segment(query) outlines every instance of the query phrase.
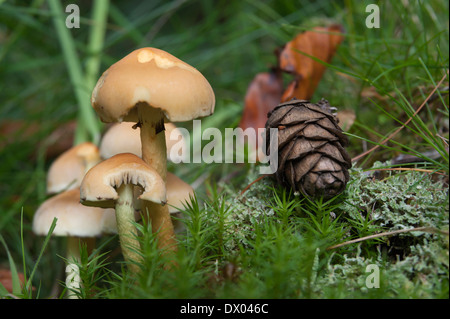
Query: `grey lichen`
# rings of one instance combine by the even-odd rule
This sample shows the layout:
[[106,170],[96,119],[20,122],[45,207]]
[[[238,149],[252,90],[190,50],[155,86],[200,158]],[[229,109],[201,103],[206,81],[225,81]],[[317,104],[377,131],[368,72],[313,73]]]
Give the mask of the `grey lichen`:
[[[341,210],[352,218],[358,218],[358,215],[364,215],[369,214],[370,219],[380,226],[388,230],[408,229],[416,227],[429,226],[448,229],[448,218],[449,214],[448,199],[448,188],[440,181],[433,180],[431,174],[413,170],[405,172],[383,171],[385,176],[381,178],[374,178],[374,170],[364,173],[361,169],[353,168],[351,173],[353,181],[347,185],[346,198]],[[374,169],[381,167],[383,163],[375,163]]]
[[[236,190],[230,188],[226,185],[223,185],[225,193],[224,204],[228,209],[225,219],[223,235],[224,243],[225,248],[229,251],[234,251],[240,246],[247,246],[247,241],[255,238],[254,229],[256,224],[264,222],[265,218],[273,216],[274,212],[272,208],[268,207],[267,203],[267,199],[273,197],[273,183],[269,178],[264,178],[246,191],[244,195],[240,195]],[[258,176],[252,175],[247,179],[250,184]]]
[[[358,243],[353,253],[351,248],[338,258],[330,258],[328,262],[327,274],[320,280],[329,287],[345,284],[349,291],[356,291],[364,293],[373,293],[364,283],[366,277],[365,268],[370,264],[375,264],[380,267],[382,289],[379,293],[384,297],[423,298],[448,297],[449,252],[448,247],[448,235],[423,232],[405,232],[392,237],[384,237],[384,243],[372,245],[371,248],[375,255],[365,255],[360,248],[365,243]],[[429,172],[413,171],[400,172],[392,170],[380,171],[373,170],[365,172],[354,167],[351,171],[352,182],[347,185],[344,202],[340,208],[340,213],[351,221],[366,218],[372,223],[374,229],[385,232],[418,227],[429,227],[448,233],[449,203],[448,185],[445,184],[445,176],[433,176]],[[374,169],[385,167],[390,163],[375,163]],[[409,293],[404,295],[405,290]]]

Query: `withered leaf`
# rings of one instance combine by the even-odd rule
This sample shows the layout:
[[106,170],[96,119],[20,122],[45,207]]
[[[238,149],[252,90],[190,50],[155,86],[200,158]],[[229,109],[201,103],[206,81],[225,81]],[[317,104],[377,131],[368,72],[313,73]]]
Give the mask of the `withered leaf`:
[[342,26],[338,25],[334,25],[327,27],[317,27],[312,30],[298,34],[293,40],[287,43],[281,51],[279,57],[279,62],[281,70],[293,74],[295,78],[288,86],[283,95],[280,101],[287,101],[293,98],[309,100],[313,95],[318,84],[326,68],[324,65],[299,52],[302,52],[306,54],[328,63],[330,62],[339,45],[342,41],[344,37],[340,34],[344,31]]
[[250,127],[255,128],[264,128],[267,120],[267,115],[273,108],[279,104],[283,90],[282,81],[278,74],[275,72],[266,72],[257,74],[249,86],[246,93],[243,115],[239,124],[239,128],[245,129]]
[[[241,120],[238,126],[244,130],[248,128],[253,128],[256,130],[259,128],[264,128],[267,120],[267,115],[273,108],[279,104],[283,90],[282,78],[274,69],[270,72],[266,72],[257,74],[249,86],[246,93],[244,108]],[[257,144],[252,146],[257,149],[258,144],[262,142],[262,137],[258,136]]]

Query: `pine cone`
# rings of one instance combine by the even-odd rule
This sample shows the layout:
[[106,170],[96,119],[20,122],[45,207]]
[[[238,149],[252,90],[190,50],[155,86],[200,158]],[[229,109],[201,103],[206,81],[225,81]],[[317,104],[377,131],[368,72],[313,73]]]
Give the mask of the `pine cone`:
[[[294,190],[298,191],[311,198],[317,198],[322,197],[326,200],[336,196],[344,190],[349,178],[348,170],[351,166],[351,160],[344,148],[348,144],[348,140],[337,123],[337,118],[331,113],[337,109],[332,107],[323,99],[315,105],[306,100],[293,100],[278,105],[269,113],[265,128],[268,133],[270,128],[278,128],[278,168],[275,174],[279,183]],[[266,141],[267,155],[270,149],[270,141],[269,134],[266,134]]]

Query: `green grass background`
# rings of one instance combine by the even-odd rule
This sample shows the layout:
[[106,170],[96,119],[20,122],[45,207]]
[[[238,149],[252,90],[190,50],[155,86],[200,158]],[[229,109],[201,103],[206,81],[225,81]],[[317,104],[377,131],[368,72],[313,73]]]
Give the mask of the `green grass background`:
[[[19,271],[33,275],[34,297],[60,296],[63,271],[64,240],[50,239],[37,265],[45,239],[31,234],[31,223],[34,212],[45,199],[45,178],[48,167],[56,155],[49,152],[51,144],[43,142],[54,130],[69,131],[69,123],[77,119],[79,127],[75,136],[68,136],[67,145],[85,140],[97,142],[104,128],[90,108],[89,101],[90,92],[100,74],[113,63],[136,48],[150,46],[161,48],[194,66],[208,79],[214,89],[217,101],[215,114],[202,121],[202,127],[236,127],[242,113],[245,92],[253,77],[277,63],[273,51],[301,32],[318,25],[338,22],[344,26],[346,35],[314,95],[313,101],[324,97],[340,109],[354,110],[357,120],[349,132],[351,143],[349,153],[353,157],[387,136],[408,119],[448,70],[449,23],[447,1],[211,1],[111,1],[108,6],[95,5],[90,1],[0,1],[0,125],[20,123],[20,129],[0,135],[0,233]],[[178,272],[166,273],[158,266],[163,262],[152,245],[151,236],[142,225],[146,272],[132,290],[129,276],[120,272],[120,254],[115,253],[117,238],[102,238],[100,254],[85,259],[86,296],[111,298],[156,297],[321,298],[448,297],[448,236],[428,235],[398,243],[406,249],[401,255],[403,264],[393,262],[380,250],[393,242],[375,241],[329,253],[324,248],[351,238],[359,237],[387,229],[369,217],[356,225],[353,218],[331,218],[330,212],[344,213],[341,205],[308,204],[267,181],[260,183],[260,192],[247,193],[246,198],[255,197],[256,206],[233,207],[233,198],[256,177],[254,165],[188,164],[168,167],[187,182],[201,184],[197,191],[199,203],[187,209],[190,223],[177,259],[181,266]],[[448,175],[448,145],[440,136],[448,139],[448,79],[446,79],[432,102],[391,142],[359,163],[359,167],[370,168],[375,161],[386,161],[401,153],[416,154],[435,149],[442,157],[425,167]],[[374,290],[364,289],[364,260],[378,260],[390,282],[397,283]],[[437,212],[423,223],[401,222],[407,226],[426,225],[448,230],[448,192],[439,198]],[[81,19],[80,29],[67,29],[58,24],[58,12],[65,19],[64,7],[72,2],[79,4]],[[374,190],[369,200],[363,201],[356,191],[367,188],[356,186],[336,202],[381,205],[389,201]],[[380,29],[370,29],[365,26],[365,6],[376,2],[380,7]],[[425,174],[419,177],[406,175],[402,182],[414,180],[413,185],[428,182],[431,189],[441,189]],[[255,211],[260,207],[263,220],[238,215],[250,207]],[[0,267],[10,268],[7,251],[0,245]],[[230,279],[223,271],[227,266],[236,270]],[[432,211],[423,200],[418,205],[426,211]],[[249,225],[254,236],[248,237],[244,225]],[[403,214],[395,205],[387,211]],[[177,284],[178,289],[167,291],[164,287]],[[421,263],[425,256],[432,256],[430,263]],[[426,270],[426,275],[420,276],[420,267]],[[243,222],[234,225],[229,218]],[[230,236],[231,226],[238,228]],[[352,174],[357,180],[362,172]],[[188,129],[191,123],[180,123]],[[420,261],[407,260],[416,256]]]

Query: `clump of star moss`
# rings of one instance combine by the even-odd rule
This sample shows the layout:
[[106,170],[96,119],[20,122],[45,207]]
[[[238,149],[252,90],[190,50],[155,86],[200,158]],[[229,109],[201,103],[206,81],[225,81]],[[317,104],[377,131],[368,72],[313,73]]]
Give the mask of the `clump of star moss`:
[[[205,205],[208,225],[220,224],[221,236],[225,253],[228,257],[242,253],[251,255],[258,246],[253,242],[262,235],[257,232],[269,228],[260,226],[284,224],[283,215],[289,209],[288,223],[293,227],[283,228],[298,240],[299,252],[306,248],[301,246],[307,242],[318,247],[314,263],[321,266],[315,270],[314,285],[310,285],[312,293],[319,297],[373,296],[378,297],[448,297],[448,256],[448,217],[449,213],[448,198],[448,187],[443,176],[434,176],[430,173],[412,170],[403,172],[378,169],[386,167],[386,163],[375,163],[373,168],[367,172],[355,167],[350,170],[351,179],[345,192],[328,206],[324,204],[320,213],[299,195],[290,193],[283,189],[270,177],[261,179],[241,194],[242,189],[258,177],[250,170],[246,184],[236,189],[223,184],[223,192],[219,199],[222,214],[214,213],[212,206]],[[417,227],[429,227],[439,232],[409,231],[399,234],[364,241],[328,251],[327,247],[350,240],[380,233],[398,230],[408,230]],[[368,276],[366,266],[376,264],[380,270],[380,288],[375,290],[368,288],[365,281]],[[314,222],[329,225],[328,234],[334,234],[316,243],[302,239],[318,238],[311,234],[319,231],[314,229]],[[287,194],[286,201],[280,201],[281,194]]]

